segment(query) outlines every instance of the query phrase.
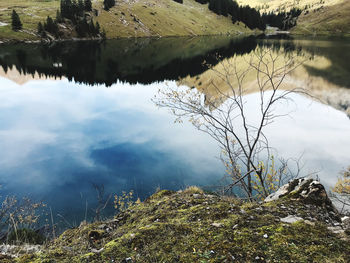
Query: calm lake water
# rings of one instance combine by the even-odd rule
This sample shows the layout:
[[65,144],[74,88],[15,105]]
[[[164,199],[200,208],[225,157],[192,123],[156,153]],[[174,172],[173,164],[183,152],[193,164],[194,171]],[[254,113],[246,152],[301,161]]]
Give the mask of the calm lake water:
[[[266,133],[279,155],[285,158],[297,158],[302,155],[303,175],[316,172],[323,183],[330,186],[336,182],[339,172],[350,164],[350,39],[300,39],[248,38],[232,39],[225,37],[203,37],[196,38],[120,40],[108,41],[103,44],[84,42],[54,44],[49,46],[22,44],[0,45],[0,171],[1,197],[11,194],[26,196],[43,201],[51,207],[54,215],[60,214],[72,224],[80,222],[85,216],[86,206],[89,217],[93,216],[92,210],[97,204],[95,185],[103,185],[106,195],[132,190],[143,200],[157,189],[180,189],[189,185],[216,186],[224,174],[224,170],[218,158],[219,148],[209,136],[198,131],[189,123],[175,124],[174,117],[167,109],[158,109],[150,99],[167,85],[173,87],[201,79],[209,71],[204,62],[216,65],[233,56],[246,56],[259,47],[273,47],[276,51],[286,49],[311,58],[298,72],[288,78],[289,82],[313,91],[315,98],[293,95],[293,103],[279,105],[276,112],[290,111],[289,116],[280,119],[268,127]],[[105,217],[113,213],[112,202],[104,212]],[[247,101],[254,100],[255,93],[247,95]],[[256,108],[252,105],[248,114],[254,115]]]

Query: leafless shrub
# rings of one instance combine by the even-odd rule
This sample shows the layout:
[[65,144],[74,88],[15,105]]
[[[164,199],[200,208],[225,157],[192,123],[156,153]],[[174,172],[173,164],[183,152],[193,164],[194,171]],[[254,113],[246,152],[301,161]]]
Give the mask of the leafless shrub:
[[[205,90],[201,92],[195,89],[189,89],[181,90],[170,87],[160,90],[153,100],[160,107],[169,108],[176,117],[176,121],[181,122],[183,117],[188,118],[196,128],[210,135],[219,145],[222,151],[221,158],[226,168],[227,175],[232,179],[231,183],[225,186],[224,193],[235,187],[239,187],[250,200],[257,197],[265,197],[275,190],[281,184],[282,179],[293,176],[287,165],[289,161],[279,161],[279,167],[276,167],[275,158],[271,151],[269,141],[264,132],[266,127],[277,118],[288,114],[279,114],[275,111],[275,107],[279,102],[290,99],[292,93],[306,93],[302,88],[284,87],[284,81],[288,74],[301,64],[291,52],[286,55],[275,52],[271,49],[256,49],[248,59],[238,56],[222,62],[220,67],[211,67],[216,80],[212,79],[208,88],[214,89],[217,95],[215,99],[206,97]],[[247,100],[245,95],[251,93],[258,93],[257,100],[258,110],[254,118],[250,118],[247,113]]]

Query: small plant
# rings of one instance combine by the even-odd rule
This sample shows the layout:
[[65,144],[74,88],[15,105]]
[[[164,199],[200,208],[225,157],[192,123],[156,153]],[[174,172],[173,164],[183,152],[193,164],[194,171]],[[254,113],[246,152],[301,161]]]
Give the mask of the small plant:
[[340,173],[342,177],[338,179],[337,183],[335,185],[331,190],[329,194],[330,194],[331,198],[335,199],[337,203],[341,205],[342,206],[339,210],[340,214],[345,214],[350,213],[350,165],[348,168],[340,172]]
[[134,193],[132,189],[129,193],[128,191],[128,193],[124,191],[123,190],[121,196],[115,195],[114,202],[114,207],[120,212],[126,211],[129,207],[133,206],[133,205],[141,203],[140,199],[138,198],[135,202],[134,199]]
[[349,195],[350,197],[350,165],[346,170],[342,171],[341,174],[343,178],[338,179],[338,180],[333,190],[335,192],[340,194]]
[[[253,189],[257,192],[257,198],[259,199],[263,199],[265,198],[264,193],[264,187],[268,194],[270,194],[278,190],[278,189],[280,185],[280,180],[282,177],[284,173],[284,171],[280,171],[276,170],[274,157],[273,156],[269,159],[271,160],[269,167],[266,167],[263,161],[259,162],[258,168],[258,172],[254,174],[254,180],[252,180]],[[263,174],[264,180],[263,178],[264,184],[264,186],[260,180],[260,179]]]

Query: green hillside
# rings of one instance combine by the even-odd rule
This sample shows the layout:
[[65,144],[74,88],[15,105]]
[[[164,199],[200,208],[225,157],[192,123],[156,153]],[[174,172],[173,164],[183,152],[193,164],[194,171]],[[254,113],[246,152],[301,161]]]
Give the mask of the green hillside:
[[320,196],[315,195],[314,204],[307,204],[297,199],[298,191],[273,202],[261,204],[257,203],[245,203],[233,198],[206,194],[201,190],[193,186],[184,191],[174,192],[164,190],[158,192],[143,202],[139,203],[120,213],[112,220],[90,224],[81,224],[79,228],[69,229],[56,239],[42,247],[40,252],[35,254],[27,254],[15,260],[9,258],[6,263],[31,263],[54,262],[69,263],[136,262],[144,263],[159,262],[207,262],[219,263],[226,262],[298,262],[302,263],[313,262],[348,262],[348,256],[350,252],[350,245],[347,241],[347,234],[339,235],[333,233],[329,225],[337,219],[327,207],[317,201]]
[[292,34],[304,34],[311,35],[309,34],[326,35],[350,35],[350,1],[344,1],[343,3],[335,4],[337,5],[324,6],[309,12],[305,12],[299,17],[297,26],[292,30]]
[[[92,7],[97,10],[98,15],[94,16],[94,20],[99,22],[102,28],[106,30],[108,38],[127,37],[162,36],[180,36],[226,34],[238,34],[251,32],[242,23],[232,24],[230,17],[219,16],[210,11],[206,5],[202,5],[192,0],[184,0],[183,4],[176,3],[172,0],[141,0],[117,1],[116,6],[107,11],[103,10],[103,0],[95,0]],[[39,38],[36,36],[37,26],[38,22],[45,20],[48,15],[55,17],[60,4],[60,0],[13,0],[11,1],[0,1],[0,40],[12,39],[23,40],[34,40]],[[11,15],[13,8],[18,12],[23,24],[23,30],[14,33],[11,29]]]
[[261,12],[273,12],[288,11],[292,8],[298,8],[304,11],[303,12],[297,21],[297,26],[291,30],[291,34],[316,35],[350,35],[350,1],[346,0],[236,0],[241,5],[248,5],[257,9]]

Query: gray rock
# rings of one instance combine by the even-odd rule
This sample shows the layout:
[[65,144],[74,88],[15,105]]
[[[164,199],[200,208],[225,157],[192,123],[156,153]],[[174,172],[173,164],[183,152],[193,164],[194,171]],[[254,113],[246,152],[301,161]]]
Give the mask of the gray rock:
[[320,182],[312,179],[301,178],[299,179],[295,179],[284,185],[280,189],[274,193],[265,198],[264,202],[269,202],[274,201],[286,196],[293,200],[297,200],[307,204],[315,205],[326,209],[327,212],[332,214],[328,215],[337,221],[340,221],[339,213],[338,212],[330,200],[324,187]]
[[303,220],[303,218],[296,216],[292,215],[290,215],[286,217],[280,219],[281,222],[288,223],[295,223],[295,222]]
[[327,227],[327,229],[336,234],[343,234],[345,232],[343,228],[338,226],[334,227]]
[[350,233],[350,217],[346,216],[345,215],[342,219],[341,217],[342,222],[342,226],[344,230],[348,233]]

